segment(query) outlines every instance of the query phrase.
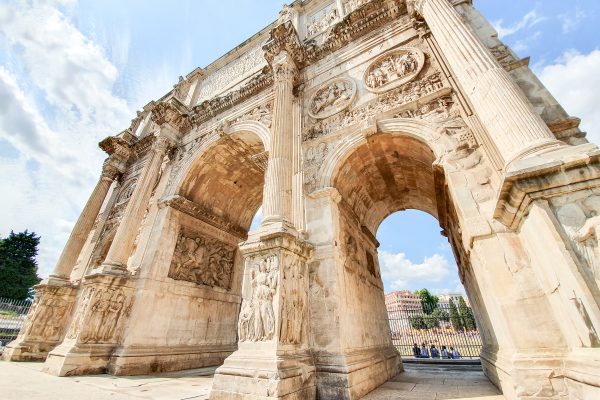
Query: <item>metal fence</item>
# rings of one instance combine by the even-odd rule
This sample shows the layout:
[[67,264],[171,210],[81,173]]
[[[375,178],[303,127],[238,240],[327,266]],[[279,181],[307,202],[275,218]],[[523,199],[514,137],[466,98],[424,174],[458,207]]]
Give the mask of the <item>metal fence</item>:
[[32,302],[29,300],[16,300],[0,298],[0,349],[16,338],[20,330],[26,319],[27,314],[31,306]]
[[441,354],[441,350],[444,345],[449,352],[452,348],[458,350],[461,358],[480,358],[482,342],[475,323],[471,308],[463,306],[460,311],[457,306],[453,311],[448,303],[443,303],[430,310],[416,309],[401,309],[388,311],[388,315],[393,343],[403,357],[414,357],[413,348],[416,343],[420,349],[424,343],[430,354],[432,344]]

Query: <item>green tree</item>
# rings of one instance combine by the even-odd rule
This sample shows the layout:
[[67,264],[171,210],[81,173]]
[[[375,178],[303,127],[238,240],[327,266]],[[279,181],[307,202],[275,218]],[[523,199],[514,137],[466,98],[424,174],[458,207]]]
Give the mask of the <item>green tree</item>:
[[476,330],[476,325],[475,321],[474,316],[470,307],[468,307],[462,295],[459,299],[458,313],[461,319],[464,323],[465,328],[470,331]]
[[452,300],[450,300],[449,303],[449,318],[451,323],[455,330],[462,330],[464,326],[464,325],[461,318],[460,317],[456,306]]
[[418,290],[414,292],[420,297],[423,310],[426,314],[432,314],[437,307],[439,301],[438,297],[431,294],[426,288]]
[[423,314],[415,314],[417,315],[413,315],[409,316],[409,322],[410,326],[414,329],[427,329],[427,325]]
[[0,297],[20,300],[27,299],[29,287],[39,283],[40,279],[37,275],[37,264],[36,259],[40,237],[27,231],[19,233],[11,232],[7,238],[0,238]]

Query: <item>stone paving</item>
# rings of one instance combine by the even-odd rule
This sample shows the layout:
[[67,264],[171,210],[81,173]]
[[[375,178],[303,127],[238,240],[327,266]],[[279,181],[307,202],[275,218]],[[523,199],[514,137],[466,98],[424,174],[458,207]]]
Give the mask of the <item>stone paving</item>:
[[[158,400],[206,400],[210,390],[214,369],[202,369],[155,376],[119,377],[105,375],[59,378],[41,372],[42,363],[14,363],[0,362],[0,397],[4,400],[37,400],[46,399],[77,400],[122,400],[136,398]],[[447,400],[451,399],[488,400],[504,400],[504,398],[480,371],[451,369],[445,368],[407,366],[407,371],[399,375],[365,397],[364,400]]]

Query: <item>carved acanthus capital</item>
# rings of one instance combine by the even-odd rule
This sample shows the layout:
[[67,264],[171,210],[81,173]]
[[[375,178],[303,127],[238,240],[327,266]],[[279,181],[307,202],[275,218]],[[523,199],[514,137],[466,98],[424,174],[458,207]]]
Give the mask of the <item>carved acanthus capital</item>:
[[306,58],[305,50],[300,41],[297,32],[290,20],[274,28],[270,33],[270,40],[262,47],[265,54],[265,58],[269,64],[273,65],[275,59],[283,52],[287,52],[297,67],[300,68],[304,65]]
[[423,6],[426,0],[407,0],[407,5],[410,16],[411,15],[414,17],[422,17],[423,13]]
[[111,156],[105,160],[102,169],[101,180],[107,180],[112,181],[116,179],[124,172],[125,168],[123,163],[117,161]]
[[293,82],[297,75],[298,70],[291,56],[285,51],[283,51],[275,57],[272,62],[274,81],[275,83],[285,81],[293,83]]
[[291,21],[296,17],[297,13],[297,11],[291,6],[285,3],[279,13],[278,19],[278,23],[281,24]]
[[153,122],[160,126],[167,124],[172,126],[181,132],[187,132],[191,127],[188,116],[189,112],[186,106],[177,99],[176,98],[172,98],[167,101],[156,104],[153,108],[151,118]]

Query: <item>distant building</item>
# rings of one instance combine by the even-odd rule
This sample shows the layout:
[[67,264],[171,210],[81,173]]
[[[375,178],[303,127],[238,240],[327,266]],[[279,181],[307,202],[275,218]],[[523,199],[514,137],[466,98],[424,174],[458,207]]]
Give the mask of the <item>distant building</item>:
[[451,299],[453,303],[454,303],[457,308],[459,304],[459,298],[463,298],[469,308],[470,306],[471,308],[470,303],[468,297],[462,294],[446,294],[444,295],[440,295],[438,296],[439,302],[438,301],[439,306],[445,308],[449,307],[449,303]]
[[401,291],[395,291],[385,295],[385,301],[387,310],[389,315],[393,315],[394,313],[407,312],[414,313],[423,311],[420,297],[416,294],[412,292],[407,290]]

